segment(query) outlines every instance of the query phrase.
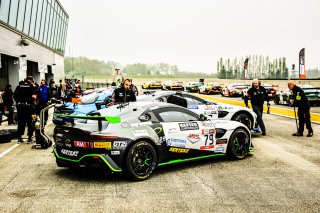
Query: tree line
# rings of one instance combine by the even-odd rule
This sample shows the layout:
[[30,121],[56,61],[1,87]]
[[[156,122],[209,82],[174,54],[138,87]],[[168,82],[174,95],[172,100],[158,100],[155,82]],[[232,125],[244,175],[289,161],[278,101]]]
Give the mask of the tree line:
[[[177,65],[173,65],[166,63],[149,64],[139,63],[135,63],[133,64],[129,64],[121,68],[122,73],[128,76],[135,76],[139,77],[148,76],[153,76],[176,77],[199,77],[203,78],[208,77],[215,77],[217,74],[210,74],[195,72],[187,72],[180,70]],[[85,57],[67,57],[67,55],[64,59],[65,73],[68,77],[79,76],[83,75],[98,76],[111,76],[115,68],[119,66],[119,63],[113,61],[109,61],[105,62],[100,60],[92,59]]]
[[[230,59],[226,59],[220,58],[217,62],[217,68],[218,78],[225,79],[246,79],[244,78],[250,79],[254,78],[265,79],[288,79],[288,68],[286,62],[286,58],[282,57],[274,59],[270,59],[269,56],[264,56],[254,54],[256,55],[250,55],[243,57]],[[248,71],[245,77],[244,63],[247,58],[249,58]]]

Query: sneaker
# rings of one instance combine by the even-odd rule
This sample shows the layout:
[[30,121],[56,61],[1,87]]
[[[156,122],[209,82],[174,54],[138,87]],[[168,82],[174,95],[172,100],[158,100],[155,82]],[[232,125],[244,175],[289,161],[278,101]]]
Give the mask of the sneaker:
[[256,127],[255,126],[252,130],[256,132],[260,132],[260,128]]
[[32,144],[33,143],[32,139],[29,138],[27,142],[27,144]]
[[307,137],[312,137],[313,136],[313,132],[309,132],[307,135]]
[[291,135],[293,136],[303,136],[303,133],[297,132],[293,134]]
[[19,144],[23,143],[23,140],[20,138],[19,138],[17,143]]
[[266,132],[262,132],[262,136],[266,136]]

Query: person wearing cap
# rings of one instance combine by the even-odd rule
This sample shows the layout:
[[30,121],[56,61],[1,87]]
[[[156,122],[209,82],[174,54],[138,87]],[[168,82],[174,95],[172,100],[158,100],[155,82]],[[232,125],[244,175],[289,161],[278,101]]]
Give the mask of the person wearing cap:
[[24,134],[25,128],[27,123],[28,129],[28,143],[32,143],[33,128],[32,117],[33,113],[34,115],[34,101],[32,97],[33,93],[33,88],[32,81],[33,83],[33,78],[32,76],[28,76],[24,81],[20,81],[14,92],[14,99],[17,105],[17,113],[18,125],[17,129],[18,141],[19,144],[23,142],[22,137]]
[[245,96],[244,97],[244,102],[247,108],[249,108],[248,102],[249,96],[251,99],[251,103],[253,111],[257,114],[257,123],[260,127],[262,132],[262,135],[265,136],[266,134],[266,129],[262,118],[263,112],[263,107],[265,99],[267,102],[267,106],[270,106],[268,95],[266,89],[262,86],[258,79],[253,79],[252,86],[253,87],[249,88]]
[[311,126],[310,115],[310,105],[308,100],[304,92],[300,87],[296,86],[294,81],[290,80],[292,81],[288,81],[288,87],[292,92],[292,99],[290,99],[290,102],[294,104],[293,105],[298,107],[298,117],[299,123],[298,132],[291,134],[294,136],[303,136],[304,128],[304,124],[306,124],[306,129],[307,127],[308,131],[307,137],[312,137],[313,135],[313,130]]
[[113,81],[112,85],[119,87],[123,81],[124,79],[120,71],[120,68],[118,67],[115,68],[115,73],[112,75],[114,75],[113,77]]

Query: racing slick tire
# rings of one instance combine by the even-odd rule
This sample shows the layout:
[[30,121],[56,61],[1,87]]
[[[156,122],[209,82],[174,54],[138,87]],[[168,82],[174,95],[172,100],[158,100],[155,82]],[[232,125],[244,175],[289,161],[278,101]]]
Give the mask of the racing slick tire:
[[227,152],[227,154],[230,158],[235,159],[242,159],[249,153],[250,147],[250,138],[249,134],[246,130],[242,128],[237,128],[232,134],[228,143]]
[[234,115],[231,120],[237,121],[245,125],[250,130],[251,128],[252,130],[253,122],[249,115],[245,113],[237,113],[239,114]]
[[135,181],[141,181],[147,179],[152,173],[156,167],[157,163],[157,156],[156,152],[154,148],[149,142],[145,141],[139,141],[133,145],[129,150],[127,155],[125,169],[126,167],[126,171],[129,176],[129,178]]

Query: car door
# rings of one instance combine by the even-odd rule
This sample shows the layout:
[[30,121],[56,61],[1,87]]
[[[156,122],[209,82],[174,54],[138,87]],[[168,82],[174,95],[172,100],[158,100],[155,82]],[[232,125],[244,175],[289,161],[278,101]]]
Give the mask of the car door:
[[214,125],[210,120],[206,121],[199,121],[198,115],[194,113],[182,108],[169,107],[164,109],[163,108],[156,111],[154,113],[158,118],[161,123],[163,131],[165,138],[165,145],[168,147],[169,151],[173,148],[178,148],[174,150],[186,151],[186,153],[189,149],[198,150],[204,150],[213,151],[216,143],[216,136],[215,138],[216,131]]

